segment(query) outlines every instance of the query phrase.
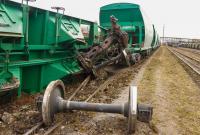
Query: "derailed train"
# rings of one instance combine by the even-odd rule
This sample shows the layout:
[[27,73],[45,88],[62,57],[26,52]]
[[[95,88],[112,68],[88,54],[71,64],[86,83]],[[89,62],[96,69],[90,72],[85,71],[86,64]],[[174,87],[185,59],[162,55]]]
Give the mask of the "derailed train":
[[[43,91],[49,83],[53,80],[59,79],[69,75],[76,74],[82,72],[87,72],[96,75],[96,70],[111,63],[119,63],[125,60],[128,65],[132,64],[138,61],[141,56],[147,55],[160,45],[159,37],[154,25],[150,23],[147,17],[139,5],[128,3],[120,3],[112,4],[101,7],[99,16],[100,20],[100,24],[82,19],[65,15],[64,14],[64,8],[58,7],[52,7],[58,11],[54,12],[38,8],[29,6],[27,1],[20,3],[9,1],[0,0],[0,82],[0,95],[11,93],[16,90],[19,96],[20,96],[22,92],[32,94]],[[81,28],[86,26],[89,31],[85,34]],[[60,9],[63,13],[59,13]]]

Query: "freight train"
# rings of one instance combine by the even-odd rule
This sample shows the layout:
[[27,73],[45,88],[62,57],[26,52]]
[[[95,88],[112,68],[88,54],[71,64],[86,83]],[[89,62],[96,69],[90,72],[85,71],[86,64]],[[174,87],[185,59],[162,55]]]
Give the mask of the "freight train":
[[[97,70],[111,63],[119,63],[125,60],[128,65],[138,61],[141,56],[147,55],[154,50],[159,47],[160,43],[159,37],[154,25],[149,20],[139,5],[128,3],[120,3],[112,4],[101,7],[99,16],[100,20],[100,25],[94,22],[70,16],[64,14],[64,8],[58,7],[52,7],[58,12],[53,12],[35,7],[29,6],[29,0],[22,0],[22,3],[18,3],[11,1],[0,0],[0,82],[0,95],[9,94],[15,91],[20,96],[22,92],[33,94],[43,91],[50,82],[73,74],[77,74],[82,72],[91,73],[95,75]],[[86,26],[87,27],[88,33],[81,29]]]
[[182,43],[178,44],[178,47],[182,47],[187,48],[197,49],[200,50],[200,43],[196,42],[190,42],[186,43]]

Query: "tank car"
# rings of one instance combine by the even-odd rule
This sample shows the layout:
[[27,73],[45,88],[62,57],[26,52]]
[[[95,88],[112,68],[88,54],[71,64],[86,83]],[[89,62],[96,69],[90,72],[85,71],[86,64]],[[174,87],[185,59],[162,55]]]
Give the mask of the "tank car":
[[100,10],[100,25],[105,28],[109,28],[110,26],[109,20],[109,16],[114,15],[119,20],[118,22],[121,27],[121,29],[127,32],[129,37],[129,44],[128,49],[132,54],[136,54],[138,53],[144,55],[149,54],[150,50],[151,51],[159,46],[159,37],[154,25],[152,24],[147,16],[143,10],[139,5],[130,3],[113,3],[115,4],[111,4],[101,7]]

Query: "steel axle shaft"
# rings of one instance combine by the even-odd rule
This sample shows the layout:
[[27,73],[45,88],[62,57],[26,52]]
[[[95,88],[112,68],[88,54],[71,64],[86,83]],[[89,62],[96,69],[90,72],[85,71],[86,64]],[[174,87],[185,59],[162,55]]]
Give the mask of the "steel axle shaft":
[[64,112],[68,110],[73,110],[92,111],[97,112],[116,113],[121,114],[128,118],[128,132],[130,133],[135,131],[135,126],[137,118],[141,121],[145,122],[149,122],[151,120],[152,114],[152,107],[151,107],[144,105],[138,105],[137,102],[137,87],[133,86],[130,87],[129,94],[128,102],[121,104],[112,104],[94,103],[80,102],[74,101],[64,100],[64,94],[65,88],[63,83],[61,80],[53,81],[47,86],[43,99],[42,104],[42,115],[44,123],[47,125],[51,124],[53,122],[55,113]]
[[125,112],[128,112],[128,108],[126,104],[128,103],[122,104],[108,104],[94,103],[80,102],[72,101],[68,101],[60,99],[59,98],[60,102],[59,100],[60,105],[59,107],[59,111],[76,110],[88,111],[99,112],[112,113],[116,113],[125,115],[125,113],[128,114]]

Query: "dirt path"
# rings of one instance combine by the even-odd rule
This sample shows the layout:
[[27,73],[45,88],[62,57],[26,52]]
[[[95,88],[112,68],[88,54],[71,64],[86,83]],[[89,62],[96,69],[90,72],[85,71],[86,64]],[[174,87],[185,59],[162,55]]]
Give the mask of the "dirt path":
[[164,47],[161,47],[155,55],[153,55],[151,62],[147,66],[142,79],[139,83],[139,100],[142,102],[150,103],[153,105],[154,109],[153,122],[152,120],[151,126],[160,134],[200,134],[200,109],[199,111],[200,103],[200,91],[198,87],[192,80],[192,79],[184,69],[179,63],[177,59]]

